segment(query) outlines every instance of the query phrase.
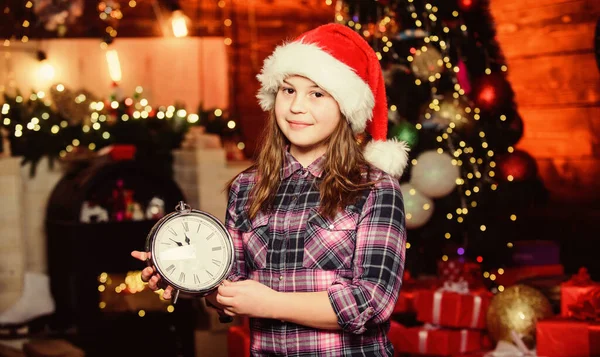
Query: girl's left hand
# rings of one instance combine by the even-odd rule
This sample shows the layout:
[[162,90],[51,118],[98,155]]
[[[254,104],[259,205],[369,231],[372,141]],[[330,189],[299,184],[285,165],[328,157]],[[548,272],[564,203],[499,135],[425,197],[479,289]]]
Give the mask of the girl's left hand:
[[248,280],[233,282],[225,280],[221,286],[219,286],[216,300],[225,307],[224,312],[230,316],[242,315],[250,317],[265,318],[274,318],[275,302],[276,298],[279,293],[263,284],[253,280]]

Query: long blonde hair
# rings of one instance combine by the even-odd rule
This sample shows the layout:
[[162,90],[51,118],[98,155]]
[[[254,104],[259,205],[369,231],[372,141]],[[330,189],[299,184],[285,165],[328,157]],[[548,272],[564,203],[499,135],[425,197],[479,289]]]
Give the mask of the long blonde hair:
[[[343,116],[338,125],[328,140],[322,178],[319,184],[320,198],[320,212],[329,218],[333,218],[338,211],[344,207],[355,202],[363,190],[371,187],[375,182],[369,181],[370,173],[370,167],[363,155],[362,147],[366,144],[358,142],[346,120]],[[280,173],[284,164],[285,148],[289,143],[277,124],[274,112],[272,109],[269,114],[268,121],[263,134],[262,145],[255,163],[244,172],[256,170],[257,181],[250,193],[247,207],[251,220],[260,211],[266,212],[270,210],[281,181]],[[227,185],[231,187],[233,180]]]

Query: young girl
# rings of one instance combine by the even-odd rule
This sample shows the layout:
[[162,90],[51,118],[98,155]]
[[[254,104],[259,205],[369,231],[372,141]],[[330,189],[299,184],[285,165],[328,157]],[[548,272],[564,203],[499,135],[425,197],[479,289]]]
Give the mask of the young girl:
[[[403,203],[398,180],[407,162],[407,150],[404,142],[386,141],[387,123],[387,106],[382,72],[376,55],[360,35],[342,25],[328,24],[303,34],[296,40],[278,47],[266,61],[259,77],[261,88],[258,95],[262,108],[269,113],[264,144],[254,165],[237,176],[230,185],[226,225],[234,241],[236,259],[232,273],[215,292],[206,297],[224,315],[250,317],[251,335],[251,353],[255,355],[316,356],[393,356],[393,348],[386,336],[392,311],[399,293],[404,265],[406,235]],[[145,268],[141,276],[151,289],[156,289],[160,278],[151,268]],[[132,252],[135,257],[145,261],[146,253]],[[172,288],[167,286],[163,296],[170,299]]]

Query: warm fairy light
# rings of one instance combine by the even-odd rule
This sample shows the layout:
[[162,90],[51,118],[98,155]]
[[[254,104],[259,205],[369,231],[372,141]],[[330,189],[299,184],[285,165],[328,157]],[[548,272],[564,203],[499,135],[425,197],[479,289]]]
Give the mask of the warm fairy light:
[[451,234],[449,233],[445,233],[445,237],[446,239],[450,239],[451,238]]
[[499,268],[498,270],[498,274],[501,275],[505,274],[504,273],[504,269],[503,268]]
[[411,245],[409,242],[406,242],[406,249],[410,249]]
[[448,261],[448,256],[447,255],[443,255],[442,258],[443,261]]
[[510,218],[512,221],[516,221],[517,217],[515,214],[512,214],[510,217]]
[[507,245],[508,248],[513,248],[513,243],[512,242],[508,242]]
[[485,225],[481,225],[480,228],[480,229],[482,232],[486,231],[486,226]]

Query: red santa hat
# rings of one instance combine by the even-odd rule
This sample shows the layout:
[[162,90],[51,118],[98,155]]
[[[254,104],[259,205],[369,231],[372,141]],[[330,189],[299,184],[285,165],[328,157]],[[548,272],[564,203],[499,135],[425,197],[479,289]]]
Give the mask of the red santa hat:
[[257,77],[261,85],[257,96],[263,110],[269,111],[274,107],[277,91],[285,78],[294,75],[306,77],[314,82],[333,97],[339,105],[341,112],[348,121],[355,134],[363,133],[366,129],[373,139],[366,145],[364,153],[366,159],[375,166],[395,177],[400,177],[408,161],[408,145],[395,139],[387,140],[388,112],[384,80],[379,60],[371,47],[358,33],[344,25],[330,23],[318,27],[303,34],[293,41],[278,46],[264,62],[261,72]]

